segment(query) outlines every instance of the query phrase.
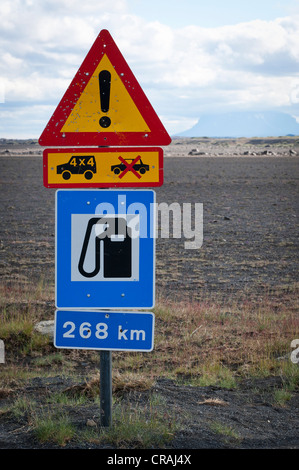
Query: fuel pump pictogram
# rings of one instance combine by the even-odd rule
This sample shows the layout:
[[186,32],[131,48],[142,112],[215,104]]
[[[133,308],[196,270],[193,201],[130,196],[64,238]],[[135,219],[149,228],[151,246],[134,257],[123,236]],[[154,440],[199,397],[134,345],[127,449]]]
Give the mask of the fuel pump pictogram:
[[133,215],[109,215],[91,216],[89,217],[78,214],[73,221],[73,233],[80,231],[81,244],[76,244],[73,248],[73,254],[72,279],[77,281],[118,280],[137,280],[139,268],[138,264],[139,252],[139,240],[135,229],[139,222],[139,216],[135,214]]
[[[131,277],[132,271],[132,245],[131,230],[127,225],[125,218],[119,217],[112,217],[93,217],[88,223],[78,266],[79,272],[84,276],[89,278],[97,275],[101,268],[101,241],[104,245],[103,254],[103,274],[104,278],[126,278]],[[85,270],[84,263],[89,242],[94,243],[95,261],[93,270],[89,271]],[[92,229],[95,225],[95,236],[92,236]]]

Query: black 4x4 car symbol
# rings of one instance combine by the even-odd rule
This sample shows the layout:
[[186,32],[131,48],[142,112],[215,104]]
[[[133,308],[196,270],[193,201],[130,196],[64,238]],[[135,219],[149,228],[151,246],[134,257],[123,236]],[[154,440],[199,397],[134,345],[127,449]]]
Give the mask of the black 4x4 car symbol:
[[62,174],[63,179],[67,180],[70,179],[71,175],[78,174],[83,175],[88,180],[92,179],[93,176],[96,172],[96,164],[94,156],[72,156],[68,162],[63,164],[57,165],[57,174]]
[[[149,165],[143,163],[141,159],[141,157],[138,162],[135,164],[134,164],[132,168],[136,171],[139,171],[140,174],[145,174],[147,170],[148,172],[149,170]],[[127,167],[125,163],[119,163],[119,164],[111,166],[111,171],[115,172],[113,173],[117,175],[118,175],[126,169]],[[128,162],[128,166],[129,165],[135,160],[133,159],[123,159]]]

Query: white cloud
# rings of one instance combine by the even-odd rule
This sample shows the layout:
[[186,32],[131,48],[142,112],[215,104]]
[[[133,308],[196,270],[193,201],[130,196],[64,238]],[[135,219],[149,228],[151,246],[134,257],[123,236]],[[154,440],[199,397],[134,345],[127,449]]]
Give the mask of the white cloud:
[[11,70],[15,69],[19,69],[23,64],[23,60],[19,58],[15,57],[10,53],[9,52],[5,52],[2,56],[2,64],[3,68],[7,68],[7,67]]
[[[214,28],[204,28],[193,25],[175,30],[157,21],[150,23],[135,15],[128,14],[128,2],[124,0],[85,0],[2,0],[0,6],[1,25],[0,40],[1,61],[0,66],[0,77],[1,89],[5,88],[5,102],[18,103],[20,108],[30,102],[35,106],[43,105],[56,106],[100,30],[105,29],[109,30],[157,112],[167,120],[172,130],[181,115],[182,123],[193,122],[201,113],[218,110],[283,108],[295,116],[299,114],[298,84],[299,80],[299,16],[280,18],[273,21],[255,21]],[[41,126],[36,133],[43,131]]]
[[9,102],[26,102],[30,101],[37,102],[42,102],[46,99],[53,102],[59,94],[61,97],[69,84],[69,80],[50,77],[41,77],[36,71],[22,80],[18,78],[7,80],[3,80],[5,89],[5,99]]
[[54,110],[54,106],[35,105],[29,104],[21,107],[12,105],[5,108],[0,104],[0,136],[7,138],[26,138],[39,137],[39,133],[35,134],[33,133],[33,129],[43,129],[48,118]]

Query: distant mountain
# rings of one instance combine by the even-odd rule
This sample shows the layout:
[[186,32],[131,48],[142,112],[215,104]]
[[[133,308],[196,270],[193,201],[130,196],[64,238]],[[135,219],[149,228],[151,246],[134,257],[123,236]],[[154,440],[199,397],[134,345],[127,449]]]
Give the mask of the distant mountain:
[[291,135],[299,135],[299,125],[294,117],[285,113],[279,112],[268,111],[266,112],[235,112],[220,114],[203,115],[195,125],[189,130],[176,134],[177,136],[188,137],[273,137]]

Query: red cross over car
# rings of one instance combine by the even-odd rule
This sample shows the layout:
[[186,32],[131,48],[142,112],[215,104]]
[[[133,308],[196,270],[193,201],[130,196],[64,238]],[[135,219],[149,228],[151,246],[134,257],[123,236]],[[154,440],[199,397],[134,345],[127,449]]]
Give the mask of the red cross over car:
[[[138,162],[134,164],[132,168],[136,171],[139,171],[140,174],[145,174],[147,170],[148,172],[149,170],[149,165],[144,164],[140,158]],[[111,166],[111,171],[115,173],[114,174],[118,175],[126,169],[128,167],[125,165],[126,164],[121,162],[120,164],[114,165]],[[134,159],[123,159],[128,162],[128,165],[134,161]]]

